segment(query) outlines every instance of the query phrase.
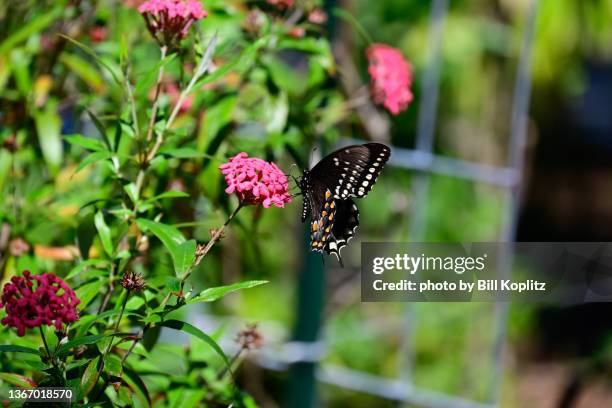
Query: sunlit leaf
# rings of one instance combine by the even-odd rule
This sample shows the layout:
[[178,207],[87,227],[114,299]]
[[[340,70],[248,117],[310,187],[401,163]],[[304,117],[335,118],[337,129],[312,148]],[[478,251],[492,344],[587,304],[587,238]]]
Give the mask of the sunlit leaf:
[[110,229],[106,223],[102,212],[97,212],[94,218],[94,222],[102,243],[104,249],[107,254],[112,258],[114,251],[114,246],[112,240],[111,233]]
[[35,113],[34,116],[38,138],[43,155],[50,169],[55,173],[61,164],[63,156],[63,148],[60,134],[61,128],[61,120],[55,109],[56,107],[54,103],[48,103],[44,110]]
[[264,284],[268,283],[268,281],[262,280],[252,280],[224,286],[210,288],[206,289],[195,296],[191,298],[187,301],[188,304],[200,302],[211,302],[219,299],[232,292],[237,291],[243,289],[252,288]]
[[231,368],[229,360],[221,348],[216,341],[202,331],[196,327],[188,323],[178,320],[168,320],[159,324],[160,326],[165,327],[171,328],[177,330],[190,334],[202,340],[210,346],[223,360],[229,368]]

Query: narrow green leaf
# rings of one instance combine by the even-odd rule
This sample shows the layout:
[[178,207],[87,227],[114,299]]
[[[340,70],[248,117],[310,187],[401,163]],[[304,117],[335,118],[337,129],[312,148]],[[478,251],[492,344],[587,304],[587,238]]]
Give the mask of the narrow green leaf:
[[178,320],[168,320],[159,324],[160,326],[165,327],[171,328],[175,330],[179,330],[194,336],[202,340],[210,346],[223,360],[230,369],[231,369],[229,360],[221,348],[216,341],[202,331],[196,327],[188,323]]
[[173,257],[175,270],[177,276],[182,278],[191,267],[195,260],[195,253],[197,244],[195,240],[189,240],[179,245],[176,252],[175,256]]
[[16,345],[0,345],[0,353],[5,352],[13,352],[26,353],[40,355],[40,354],[39,350],[32,348]]
[[124,379],[134,393],[136,397],[140,402],[142,406],[147,407],[151,407],[151,400],[150,395],[145,383],[138,374],[138,373],[132,370],[127,366],[124,370]]
[[64,279],[65,280],[69,280],[78,275],[82,272],[87,268],[94,266],[101,268],[108,266],[108,261],[100,259],[90,259],[80,263],[72,269]]
[[99,161],[109,159],[113,157],[113,153],[106,151],[96,152],[92,153],[84,158],[80,163],[75,170],[76,174],[89,165]]
[[10,384],[18,387],[28,389],[33,388],[37,385],[33,380],[27,377],[21,375],[10,373],[0,373],[0,379]]
[[110,229],[106,223],[103,216],[102,212],[97,212],[94,218],[94,222],[99,235],[101,239],[102,244],[106,253],[111,257],[113,256],[114,250]]
[[240,282],[235,284],[217,287],[210,288],[206,289],[199,294],[191,298],[186,303],[189,304],[200,302],[211,302],[223,297],[228,294],[239,290],[251,288],[264,284],[268,283],[268,281],[262,280],[252,280],[250,281]]
[[64,344],[59,347],[56,353],[60,358],[66,355],[70,352],[70,349],[77,347],[81,345],[86,345],[93,344],[99,341],[112,334],[113,333],[107,333],[109,334],[92,335],[76,338]]
[[138,192],[136,185],[134,183],[130,183],[126,185],[125,184],[124,189],[129,197],[133,203],[137,203],[138,199],[139,199]]
[[95,386],[98,381],[99,376],[99,372],[98,367],[99,357],[97,357],[89,363],[84,372],[80,382],[80,386],[78,392],[77,400],[80,400],[86,397],[92,390]]
[[90,87],[93,92],[101,93],[105,87],[104,81],[99,72],[90,65],[88,61],[85,60],[77,55],[65,52],[60,55],[59,60],[71,71],[79,77]]
[[94,113],[87,109],[88,110],[86,110],[90,118],[95,126],[102,137],[109,151],[113,151],[113,147],[110,140],[107,135],[106,130],[104,126],[97,116]]
[[49,103],[44,110],[35,113],[34,118],[38,137],[43,156],[51,171],[55,173],[58,169],[62,161],[63,155],[63,148],[60,134],[61,130],[61,120],[55,109],[56,107],[54,103]]
[[189,194],[181,191],[167,191],[165,192],[144,201],[147,203],[151,203],[162,199],[171,198],[176,198],[189,197]]
[[116,83],[120,86],[122,86],[122,81],[120,78],[121,74],[116,72],[111,66],[111,65],[101,59],[94,50],[78,41],[70,37],[63,34],[58,34],[80,48],[94,59],[97,63],[108,71]]
[[206,156],[206,154],[197,151],[195,148],[164,148],[160,149],[159,154],[167,155],[167,156],[179,158],[184,159],[197,158],[201,158]]
[[76,134],[74,135],[63,136],[70,144],[79,146],[92,151],[104,151],[105,149],[104,145],[98,140],[83,136],[83,135]]

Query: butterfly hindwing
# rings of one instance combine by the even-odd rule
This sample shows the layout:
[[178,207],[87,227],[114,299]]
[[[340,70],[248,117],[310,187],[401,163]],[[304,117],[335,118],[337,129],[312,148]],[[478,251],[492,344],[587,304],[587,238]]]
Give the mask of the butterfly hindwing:
[[335,221],[332,228],[332,236],[328,240],[324,249],[326,253],[335,255],[340,262],[341,262],[340,250],[347,245],[349,241],[353,238],[359,225],[359,212],[355,203],[350,199],[344,201],[340,201],[337,206]]
[[326,190],[325,195],[325,201],[320,211],[317,215],[312,217],[311,224],[311,250],[318,252],[322,252],[327,246],[331,237],[335,222],[335,218],[337,211],[336,202],[329,190]]

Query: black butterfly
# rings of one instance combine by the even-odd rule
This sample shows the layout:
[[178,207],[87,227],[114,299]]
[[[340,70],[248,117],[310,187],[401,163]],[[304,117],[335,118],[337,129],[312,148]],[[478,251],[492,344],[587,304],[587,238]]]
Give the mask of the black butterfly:
[[356,205],[351,198],[360,198],[366,196],[375,183],[383,167],[390,157],[390,148],[380,143],[366,143],[368,144],[350,146],[337,150],[324,158],[310,170],[305,170],[298,184],[303,196],[302,223],[309,215],[311,219],[311,250],[335,255],[343,267],[340,251],[354,235],[359,224],[359,213]]

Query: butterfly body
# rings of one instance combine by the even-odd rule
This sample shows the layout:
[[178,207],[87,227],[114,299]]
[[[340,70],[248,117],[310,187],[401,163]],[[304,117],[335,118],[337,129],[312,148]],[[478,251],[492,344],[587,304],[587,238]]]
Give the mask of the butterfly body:
[[340,251],[350,240],[355,235],[359,222],[359,215],[358,208],[351,198],[358,198],[365,197],[372,188],[390,155],[390,150],[386,145],[375,143],[350,146],[337,150],[324,158],[310,170],[305,170],[303,175],[298,184],[304,197],[302,215],[302,222],[311,217],[311,250],[335,255],[342,265]]

